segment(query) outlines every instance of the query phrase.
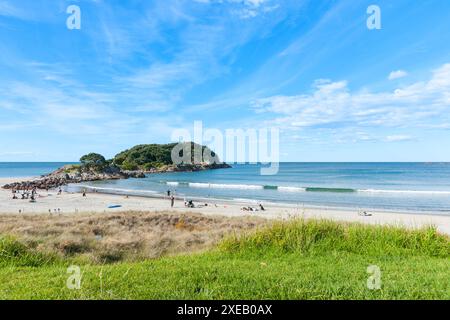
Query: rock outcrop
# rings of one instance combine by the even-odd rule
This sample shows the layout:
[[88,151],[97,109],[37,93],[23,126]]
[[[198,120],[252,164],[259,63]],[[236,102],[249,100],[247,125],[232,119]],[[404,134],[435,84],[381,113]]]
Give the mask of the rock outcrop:
[[101,170],[94,170],[70,165],[62,167],[51,173],[34,180],[28,181],[17,182],[5,185],[1,188],[16,190],[29,190],[35,188],[44,190],[56,188],[73,183],[80,183],[92,181],[125,179],[132,178],[145,178],[145,174],[169,172],[181,172],[183,171],[190,172],[226,168],[230,168],[231,166],[225,163],[215,164],[209,164],[203,163],[201,164],[193,164],[169,165],[144,171],[133,171],[121,170],[120,168],[113,166],[106,167]]
[[142,178],[146,175],[140,171],[123,171],[116,167],[108,167],[100,171],[96,171],[85,169],[76,169],[72,166],[65,166],[49,174],[34,180],[28,181],[17,182],[5,185],[1,188],[7,189],[22,190],[37,188],[38,189],[51,189],[72,183],[79,183],[91,181],[124,179],[133,178]]

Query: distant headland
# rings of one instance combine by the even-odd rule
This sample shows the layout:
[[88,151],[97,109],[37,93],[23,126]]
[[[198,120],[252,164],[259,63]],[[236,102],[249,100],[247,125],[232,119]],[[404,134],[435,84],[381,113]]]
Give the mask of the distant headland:
[[[191,142],[183,143],[159,144],[145,144],[134,146],[133,148],[120,152],[113,158],[108,160],[100,154],[96,153],[90,153],[81,157],[79,164],[66,165],[52,172],[37,179],[30,181],[17,182],[5,185],[1,188],[7,189],[20,190],[37,188],[38,189],[50,189],[55,188],[72,183],[78,183],[91,181],[125,179],[132,178],[144,178],[146,174],[170,172],[187,172],[217,169],[230,168],[231,166],[220,161],[219,157],[211,150],[208,147]],[[179,163],[174,163],[172,159],[175,148],[178,148],[181,159],[183,155],[183,150],[188,150],[187,161],[183,161]],[[201,151],[201,161],[195,161],[193,149]]]

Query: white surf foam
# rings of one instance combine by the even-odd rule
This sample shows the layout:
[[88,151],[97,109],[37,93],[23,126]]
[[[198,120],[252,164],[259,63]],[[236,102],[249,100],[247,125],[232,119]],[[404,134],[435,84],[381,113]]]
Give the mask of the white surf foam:
[[305,188],[297,187],[289,187],[282,186],[278,187],[279,192],[280,191],[291,192],[303,192],[307,190]]
[[222,184],[202,183],[189,183],[190,188],[191,187],[198,188],[211,188],[232,189],[248,189],[259,190],[263,189],[263,186],[255,185],[234,184]]
[[413,194],[432,195],[450,195],[450,191],[444,191],[424,190],[392,190],[372,189],[359,189],[361,190],[357,190],[357,192],[364,193],[379,193],[400,194]]
[[141,190],[127,189],[113,188],[101,187],[85,186],[81,185],[78,187],[91,190],[104,191],[116,192],[133,193],[142,193],[157,194],[158,192],[150,190]]
[[[172,186],[176,186],[185,185],[194,188],[201,188],[208,189],[206,188],[229,189],[254,190],[263,190],[265,187],[262,185],[233,184],[204,183],[200,182],[181,182],[183,183],[177,182],[169,181],[165,184]],[[361,193],[371,193],[375,194],[379,193],[392,194],[407,194],[430,195],[450,195],[450,191],[418,190],[410,190],[376,189],[357,189],[356,192]],[[308,189],[304,187],[276,186],[275,190],[282,192],[304,192]]]
[[241,198],[233,198],[232,200],[237,202],[244,203],[249,203],[256,204],[261,202],[261,201],[253,199]]

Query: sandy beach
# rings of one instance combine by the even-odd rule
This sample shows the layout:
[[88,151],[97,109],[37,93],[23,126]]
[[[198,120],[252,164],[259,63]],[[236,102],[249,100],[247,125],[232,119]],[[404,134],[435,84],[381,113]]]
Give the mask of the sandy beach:
[[[159,212],[168,210],[180,213],[199,213],[207,215],[217,215],[230,217],[237,216],[254,216],[272,219],[286,219],[294,217],[329,219],[337,221],[356,222],[371,224],[392,225],[416,228],[433,225],[442,233],[450,234],[450,217],[441,215],[402,213],[374,211],[368,211],[372,216],[359,216],[357,210],[347,210],[328,208],[295,207],[279,205],[265,205],[265,211],[248,212],[241,210],[242,206],[249,204],[214,201],[207,202],[207,206],[195,208],[186,208],[181,200],[176,201],[172,209],[168,199],[137,197],[96,193],[89,193],[83,198],[81,194],[63,192],[60,196],[54,189],[48,192],[40,191],[36,202],[32,203],[27,200],[13,200],[11,191],[0,189],[0,214],[48,214],[49,212],[66,214],[89,213],[108,213],[133,211]],[[27,180],[27,178],[0,178],[0,186],[15,181]],[[109,209],[110,205],[119,205],[120,207]]]

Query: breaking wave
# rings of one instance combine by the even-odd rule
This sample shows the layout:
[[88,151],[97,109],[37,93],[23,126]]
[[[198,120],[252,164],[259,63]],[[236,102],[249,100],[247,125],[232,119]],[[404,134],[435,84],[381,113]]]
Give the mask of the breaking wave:
[[230,189],[255,190],[276,190],[280,192],[315,192],[338,193],[361,193],[374,194],[378,193],[395,194],[412,194],[435,195],[450,195],[450,191],[418,190],[372,189],[359,189],[347,188],[325,187],[301,187],[289,186],[267,185],[236,184],[203,183],[199,182],[185,182],[161,181],[170,186],[184,186],[193,188]]

